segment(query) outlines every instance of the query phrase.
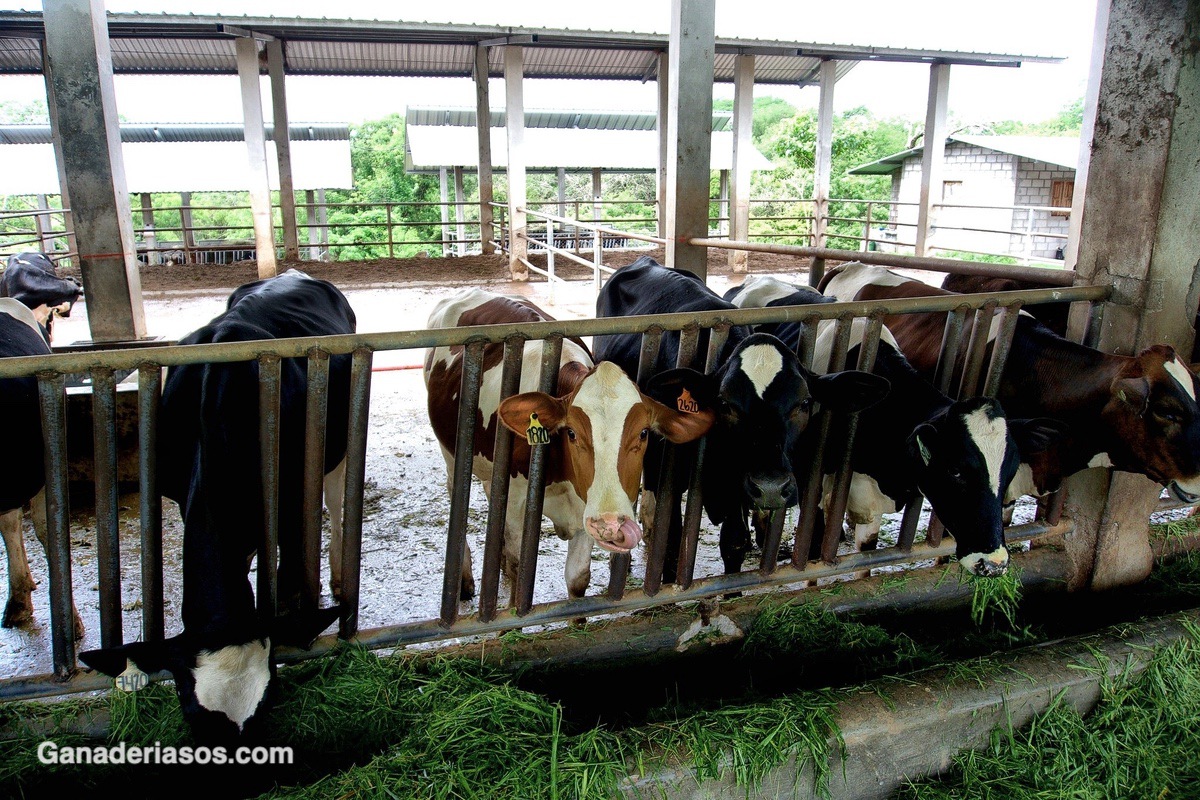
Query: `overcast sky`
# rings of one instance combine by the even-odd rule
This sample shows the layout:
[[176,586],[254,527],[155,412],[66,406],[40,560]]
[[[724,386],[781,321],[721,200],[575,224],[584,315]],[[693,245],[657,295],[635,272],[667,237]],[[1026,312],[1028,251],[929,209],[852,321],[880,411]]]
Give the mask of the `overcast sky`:
[[[1039,121],[1049,118],[1085,93],[1097,0],[1017,0],[987,5],[959,0],[855,0],[844,4],[806,0],[716,0],[716,34],[722,37],[917,48],[1065,57],[1062,64],[1026,64],[1019,68],[954,66],[951,73],[949,106],[952,119],[961,125],[1008,119]],[[188,1],[107,0],[108,11],[370,19],[669,33],[671,0],[605,0],[599,3],[537,2],[530,0],[455,0],[451,3],[363,0],[333,4],[325,0]],[[407,106],[474,106],[474,89],[470,79],[333,78],[298,76],[288,78],[288,107],[292,122],[358,122],[404,111]],[[239,122],[241,114],[237,77],[121,76],[116,77],[118,113],[129,122]],[[926,65],[861,63],[836,85],[835,112],[865,105],[878,116],[924,120],[929,70]],[[655,109],[656,89],[651,82],[526,81],[526,109]],[[0,99],[27,102],[45,97],[41,76],[0,76]],[[804,109],[816,105],[818,90],[760,85],[755,94],[778,96]],[[0,9],[40,8],[40,3],[0,0]],[[503,103],[502,81],[493,79],[492,106]],[[732,85],[715,84],[715,97],[732,99]]]

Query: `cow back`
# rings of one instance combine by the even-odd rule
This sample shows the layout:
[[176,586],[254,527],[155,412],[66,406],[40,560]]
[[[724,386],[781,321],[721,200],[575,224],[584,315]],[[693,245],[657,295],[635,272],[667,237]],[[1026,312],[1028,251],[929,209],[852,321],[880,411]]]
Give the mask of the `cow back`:
[[[5,447],[6,457],[0,460],[0,512],[19,508],[37,493],[44,483],[44,455],[37,379],[33,375],[0,379],[0,411],[7,427]],[[9,297],[0,300],[0,358],[50,354],[50,349],[38,329],[36,321],[26,307]]]

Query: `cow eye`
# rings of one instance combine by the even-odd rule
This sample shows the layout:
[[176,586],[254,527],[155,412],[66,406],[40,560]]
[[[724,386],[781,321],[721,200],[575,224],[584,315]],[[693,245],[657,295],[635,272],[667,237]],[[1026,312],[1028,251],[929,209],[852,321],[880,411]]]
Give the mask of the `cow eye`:
[[641,441],[645,441],[648,437],[649,433],[649,428],[644,428],[640,431],[639,438]]
[[572,428],[568,427],[564,430],[569,441],[573,442],[576,441],[576,433]]
[[1159,418],[1167,422],[1177,424],[1182,421],[1182,416],[1176,412],[1168,411],[1157,411],[1156,414]]

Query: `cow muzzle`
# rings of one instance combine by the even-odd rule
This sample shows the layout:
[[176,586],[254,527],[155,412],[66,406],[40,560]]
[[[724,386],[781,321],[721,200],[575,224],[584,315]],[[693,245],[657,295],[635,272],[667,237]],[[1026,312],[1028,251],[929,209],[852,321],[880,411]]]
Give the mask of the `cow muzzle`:
[[586,529],[602,548],[617,553],[629,553],[641,540],[643,535],[640,527],[634,518],[621,514],[606,512],[597,517],[591,517],[586,520]]
[[963,569],[977,576],[984,577],[1000,577],[1006,573],[1009,561],[1009,554],[1006,548],[1002,545],[991,553],[972,553],[958,560]]
[[745,483],[745,491],[752,507],[759,510],[776,510],[786,508],[796,501],[798,490],[793,476],[789,475],[781,476],[747,476]]
[[1200,491],[1200,486],[1197,481],[1189,481],[1188,487],[1184,488],[1178,481],[1172,481],[1169,485],[1171,492],[1181,501],[1185,503],[1194,503],[1200,500],[1200,494],[1194,492],[1189,490],[1195,490]]

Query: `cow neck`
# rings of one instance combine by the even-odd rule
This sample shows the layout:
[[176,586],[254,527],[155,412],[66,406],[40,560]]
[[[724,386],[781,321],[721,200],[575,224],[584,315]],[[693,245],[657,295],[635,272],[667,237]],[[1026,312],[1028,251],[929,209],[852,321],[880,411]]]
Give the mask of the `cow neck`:
[[1072,418],[1097,419],[1111,397],[1111,384],[1131,360],[1130,356],[1110,355],[1060,337],[1035,320],[1023,317],[1018,322],[1017,330],[1006,366],[1001,398],[1010,416],[1055,416],[1072,423]]

